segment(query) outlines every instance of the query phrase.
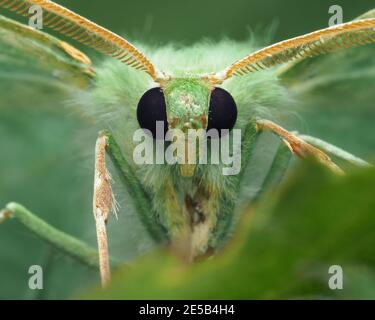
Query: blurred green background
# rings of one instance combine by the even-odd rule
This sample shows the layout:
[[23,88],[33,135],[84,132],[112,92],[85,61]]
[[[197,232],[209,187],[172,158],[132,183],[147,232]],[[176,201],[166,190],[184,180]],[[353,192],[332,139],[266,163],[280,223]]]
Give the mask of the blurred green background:
[[373,3],[365,0],[355,1],[346,0],[330,1],[319,0],[313,1],[283,0],[285,1],[270,0],[258,1],[252,0],[206,1],[193,0],[183,2],[167,0],[162,0],[157,2],[147,1],[119,1],[111,0],[103,2],[86,0],[74,1],[65,0],[59,2],[114,31],[147,41],[158,41],[162,43],[170,41],[188,44],[206,37],[217,39],[223,35],[240,40],[248,37],[248,28],[266,27],[277,21],[278,25],[274,40],[281,40],[285,38],[302,34],[327,26],[328,8],[332,5],[342,5],[344,12],[344,20],[348,21],[366,11],[372,9]]
[[[64,107],[64,92],[47,87],[35,86],[29,82],[5,77],[0,79],[0,208],[10,201],[20,202],[56,227],[95,245],[94,226],[91,211],[93,151],[97,129]],[[64,0],[58,2],[117,33],[128,35],[130,39],[162,45],[169,42],[188,44],[206,38],[218,39],[224,36],[244,41],[248,36],[250,30],[263,30],[275,24],[274,40],[280,40],[328,26],[328,9],[331,4],[341,5],[344,10],[344,20],[348,21],[372,8],[374,4],[369,1],[325,1],[278,0],[184,1],[131,1],[110,0],[102,1],[82,0],[78,1]],[[83,290],[97,281],[97,273],[56,253],[15,221],[10,221],[0,227],[0,298],[65,298]],[[115,254],[129,260],[153,246],[152,242],[144,232],[136,216],[130,215],[125,221],[121,218],[112,234],[111,244]],[[45,267],[44,291],[32,291],[27,287],[29,265],[40,264]],[[345,141],[342,133],[328,132],[335,142]],[[125,225],[134,226],[131,235],[124,232]],[[357,151],[363,156],[372,154],[358,146]],[[15,16],[0,8],[0,13],[10,17]],[[88,55],[96,57],[90,50],[85,50]],[[122,206],[126,211],[126,202]]]

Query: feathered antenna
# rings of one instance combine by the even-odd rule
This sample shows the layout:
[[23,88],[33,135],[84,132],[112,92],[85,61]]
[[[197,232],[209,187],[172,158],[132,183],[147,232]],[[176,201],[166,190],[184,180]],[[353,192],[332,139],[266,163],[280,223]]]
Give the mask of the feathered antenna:
[[110,56],[136,69],[142,70],[149,74],[156,82],[164,78],[163,74],[156,70],[153,64],[146,58],[144,54],[128,41],[114,33],[67,9],[51,1],[45,0],[0,0],[0,6],[24,16],[29,16],[29,8],[36,5],[41,7],[44,13],[43,20],[43,25],[48,27],[102,53]]
[[292,61],[329,53],[344,48],[350,48],[375,42],[375,18],[370,18],[351,22],[330,27],[274,44],[257,51],[237,61],[222,71],[203,76],[215,85],[220,84],[227,79],[235,75],[239,76],[254,72]]

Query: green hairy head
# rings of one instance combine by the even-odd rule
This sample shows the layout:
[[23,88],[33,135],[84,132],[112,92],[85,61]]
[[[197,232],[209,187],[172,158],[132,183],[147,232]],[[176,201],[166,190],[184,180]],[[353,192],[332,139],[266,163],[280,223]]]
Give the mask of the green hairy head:
[[209,103],[211,88],[208,82],[198,78],[176,78],[165,83],[163,90],[166,102],[167,119],[170,129],[179,129],[185,132],[189,129],[206,129],[207,123]]

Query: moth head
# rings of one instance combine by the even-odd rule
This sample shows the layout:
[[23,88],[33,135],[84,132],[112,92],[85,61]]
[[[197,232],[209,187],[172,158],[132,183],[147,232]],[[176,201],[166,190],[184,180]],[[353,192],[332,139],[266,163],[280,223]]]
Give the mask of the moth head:
[[[163,139],[168,130],[179,130],[185,137],[183,142],[187,147],[191,142],[189,136],[189,132],[196,130],[201,135],[203,130],[209,134],[214,131],[212,137],[221,138],[221,129],[226,129],[230,130],[234,127],[237,117],[237,109],[236,104],[231,94],[222,88],[210,86],[208,82],[197,78],[172,79],[161,87],[157,87],[150,89],[143,94],[138,104],[137,111],[137,117],[140,127],[151,132],[154,139]],[[192,176],[194,173],[195,166],[190,164],[181,164],[181,169],[180,171],[183,176]],[[157,128],[157,123],[163,123],[163,128]]]
[[219,87],[213,87],[200,79],[175,79],[170,81],[162,87],[157,87],[150,89],[143,94],[138,104],[137,111],[137,117],[140,127],[146,129],[150,130],[154,138],[156,138],[156,122],[161,120],[164,124],[165,133],[169,129],[178,129],[185,133],[190,129],[195,130],[203,129],[205,130],[216,129],[220,135],[222,129],[226,129],[230,130],[234,127],[237,117],[237,109],[235,101],[229,92]]

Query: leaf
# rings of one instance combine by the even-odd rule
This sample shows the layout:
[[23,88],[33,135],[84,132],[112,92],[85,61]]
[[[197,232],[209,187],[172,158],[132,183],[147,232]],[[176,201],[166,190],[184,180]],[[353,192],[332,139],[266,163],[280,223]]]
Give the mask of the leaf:
[[[79,296],[85,298],[128,299],[199,299],[330,298],[375,298],[375,268],[375,235],[373,231],[375,226],[373,190],[375,186],[375,169],[361,171],[342,177],[337,177],[317,166],[308,165],[301,168],[289,179],[277,193],[271,193],[258,207],[249,207],[235,238],[220,255],[189,267],[176,260],[171,254],[158,252],[138,261],[132,268],[116,274],[110,287],[105,291],[96,290]],[[344,290],[332,290],[328,288],[329,270],[330,265],[340,265],[344,273]]]

